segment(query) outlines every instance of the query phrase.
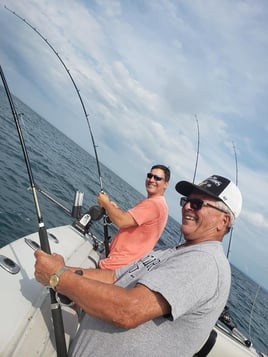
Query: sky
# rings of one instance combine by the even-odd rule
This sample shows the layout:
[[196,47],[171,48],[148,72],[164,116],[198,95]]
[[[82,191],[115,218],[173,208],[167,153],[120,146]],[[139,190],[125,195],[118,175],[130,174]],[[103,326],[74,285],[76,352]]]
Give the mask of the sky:
[[[61,57],[76,83],[87,113],[97,149],[99,160],[142,193],[146,193],[144,187],[145,175],[153,164],[160,163],[170,167],[172,177],[166,194],[170,215],[180,222],[179,196],[174,189],[176,182],[183,180],[199,182],[213,174],[227,177],[239,185],[243,198],[242,211],[234,226],[229,261],[268,290],[268,140],[268,106],[268,2],[264,0],[116,0],[75,1],[69,0],[7,0],[0,2],[0,62],[11,91],[15,95],[85,149],[94,155],[86,119],[79,98],[67,73],[57,57],[47,45],[32,29],[6,9],[5,6],[24,18],[45,37]],[[229,240],[226,236],[224,245],[226,249]],[[105,190],[105,176],[103,182]]]

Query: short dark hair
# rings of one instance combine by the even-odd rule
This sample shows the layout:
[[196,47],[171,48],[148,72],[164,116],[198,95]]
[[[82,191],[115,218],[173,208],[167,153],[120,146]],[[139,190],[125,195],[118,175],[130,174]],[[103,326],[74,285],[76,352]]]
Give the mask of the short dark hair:
[[165,177],[165,181],[168,182],[169,182],[170,178],[170,169],[164,165],[158,164],[157,165],[153,165],[151,168],[151,170],[156,169],[160,169],[164,171]]

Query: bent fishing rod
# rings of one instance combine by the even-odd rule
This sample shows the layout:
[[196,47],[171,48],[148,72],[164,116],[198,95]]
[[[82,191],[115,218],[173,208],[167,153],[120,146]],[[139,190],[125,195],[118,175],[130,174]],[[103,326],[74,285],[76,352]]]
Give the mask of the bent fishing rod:
[[[195,113],[195,117],[197,129],[197,144],[196,157],[194,171],[192,182],[193,183],[195,183],[195,181],[198,165],[199,158],[200,146],[200,137],[199,122],[196,114]],[[179,244],[182,240],[182,232],[180,232]]]
[[70,78],[81,103],[84,114],[86,119],[90,134],[91,139],[93,146],[96,161],[98,173],[99,178],[100,190],[103,191],[103,186],[101,172],[100,167],[97,150],[97,146],[94,139],[93,133],[89,119],[89,115],[87,112],[79,90],[74,80],[74,79],[66,65],[62,59],[59,54],[47,39],[33,26],[24,18],[23,18],[15,12],[10,9],[5,5],[4,8],[10,12],[15,16],[21,20],[39,35],[46,44],[47,44],[57,57],[67,73]]
[[[57,57],[67,73],[72,82],[72,83],[79,98],[88,127],[92,143],[95,156],[98,174],[99,179],[100,191],[101,193],[105,193],[104,192],[101,173],[99,160],[98,158],[97,147],[95,143],[94,137],[89,118],[89,114],[87,112],[79,90],[74,80],[74,79],[66,65],[59,54],[47,39],[33,26],[24,18],[23,18],[14,11],[10,9],[4,4],[4,8],[10,12],[15,16],[21,20],[27,25],[36,33],[41,37],[41,38],[49,47]],[[108,226],[110,223],[109,217],[106,215],[105,211],[103,216],[104,238],[104,242],[106,257],[109,253],[109,238],[110,238],[108,230]]]
[[197,144],[196,159],[194,173],[192,183],[195,183],[196,174],[198,165],[199,158],[200,144],[200,135],[199,124],[198,120],[197,115],[195,115],[197,130]]
[[[46,253],[51,254],[51,252],[47,233],[41,212],[38,200],[37,195],[36,187],[27,150],[20,125],[18,116],[12,97],[1,66],[0,67],[0,74],[13,116],[16,126],[27,170],[32,192],[38,220],[39,230],[39,237],[41,249]],[[57,353],[57,357],[67,357],[67,352],[62,314],[60,304],[57,302],[55,292],[52,288],[50,288],[51,310],[52,318],[53,322]]]
[[[234,155],[235,159],[235,166],[236,170],[235,181],[236,186],[238,186],[238,164],[236,150],[234,142],[232,142],[233,146]],[[227,252],[227,257],[229,260],[229,255],[230,255],[232,239],[233,231],[233,227],[232,225],[230,232],[228,245]]]

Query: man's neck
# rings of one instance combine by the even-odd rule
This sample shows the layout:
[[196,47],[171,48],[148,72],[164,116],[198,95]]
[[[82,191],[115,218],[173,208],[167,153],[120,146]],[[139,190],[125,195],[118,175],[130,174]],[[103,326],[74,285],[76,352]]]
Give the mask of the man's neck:
[[164,195],[162,194],[156,193],[158,194],[149,194],[148,193],[147,198],[151,198],[160,197]]
[[209,238],[211,239],[195,240],[190,240],[186,241],[182,244],[176,247],[177,249],[181,247],[193,246],[194,245],[207,242],[211,241],[213,242],[218,241],[216,242],[220,242],[223,240],[218,238]]

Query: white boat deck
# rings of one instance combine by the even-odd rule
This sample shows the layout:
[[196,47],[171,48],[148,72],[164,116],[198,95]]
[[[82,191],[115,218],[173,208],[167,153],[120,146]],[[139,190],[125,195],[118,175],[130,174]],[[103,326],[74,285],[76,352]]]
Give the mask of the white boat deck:
[[[10,259],[20,266],[20,271],[16,274],[11,274],[4,269],[0,267],[0,278],[2,287],[1,292],[1,303],[0,312],[1,320],[0,343],[0,357],[13,357],[33,356],[56,356],[54,345],[54,334],[52,328],[52,324],[50,308],[50,299],[49,290],[37,282],[34,277],[34,265],[35,261],[32,248],[26,244],[25,238],[32,240],[39,244],[39,238],[37,233],[22,238],[4,247],[0,251],[0,255]],[[67,264],[75,266],[88,267],[95,267],[93,261],[88,258],[88,256],[98,261],[99,257],[98,253],[94,251],[91,242],[78,232],[71,226],[63,226],[47,230],[57,238],[58,244],[53,240],[49,239],[51,252],[62,254],[65,258]],[[78,322],[77,315],[73,309],[65,306],[62,310],[67,342],[75,332]]]

